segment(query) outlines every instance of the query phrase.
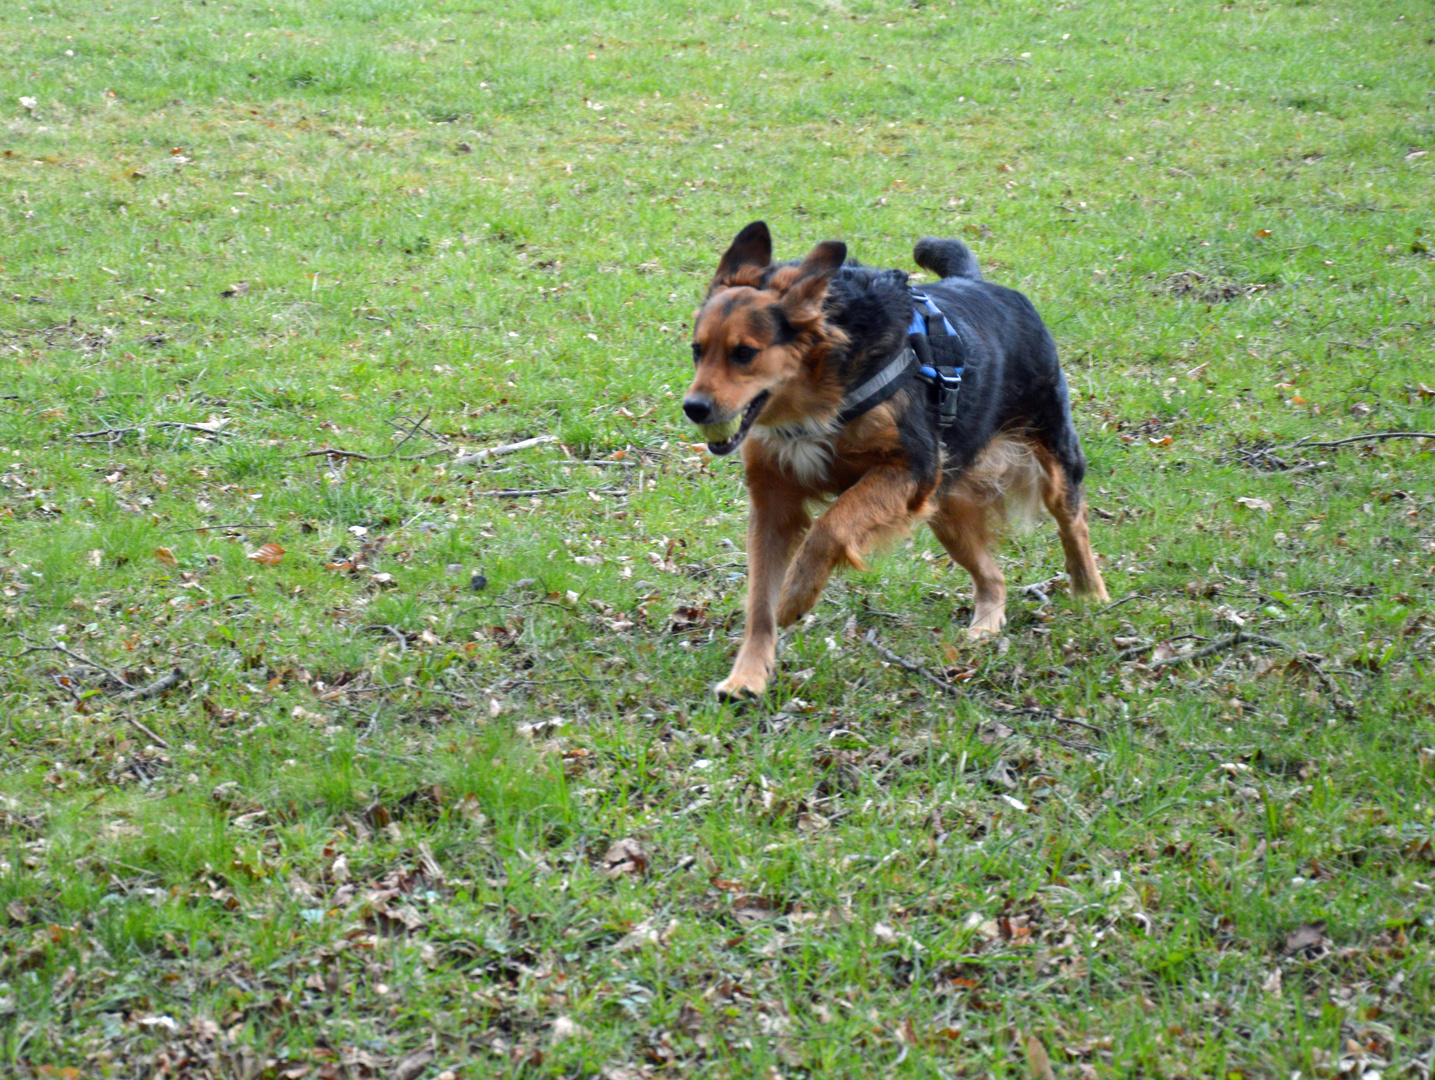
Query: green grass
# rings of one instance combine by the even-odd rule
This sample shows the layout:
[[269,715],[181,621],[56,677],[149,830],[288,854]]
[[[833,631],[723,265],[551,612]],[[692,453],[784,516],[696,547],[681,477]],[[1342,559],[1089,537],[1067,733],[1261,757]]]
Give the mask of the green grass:
[[[1277,1077],[1430,1070],[1435,1016],[1434,443],[1412,439],[1300,448],[1296,441],[1433,429],[1435,22],[1411,0],[1017,5],[884,2],[498,5],[469,1],[149,5],[21,0],[0,13],[0,620],[0,1072],[12,1076],[1041,1076],[1039,1041],[1058,1076]],[[970,587],[926,534],[833,584],[811,620],[788,634],[768,701],[739,709],[710,700],[741,634],[744,501],[738,467],[699,451],[680,413],[691,312],[731,235],[755,217],[770,222],[784,258],[838,237],[864,262],[905,267],[921,234],[967,237],[990,277],[1030,294],[1060,343],[1091,468],[1094,538],[1117,607],[1080,611],[1056,583],[1058,546],[1045,525],[1007,544],[1011,626],[997,644],[965,644]],[[1188,663],[1153,666],[1153,655],[1219,641],[1240,626],[1288,648],[1242,643]],[[961,684],[953,699],[864,644],[869,629],[885,647]],[[124,702],[96,666],[143,686],[178,668],[184,679],[163,694]],[[473,466],[458,453],[543,435],[560,441]]]

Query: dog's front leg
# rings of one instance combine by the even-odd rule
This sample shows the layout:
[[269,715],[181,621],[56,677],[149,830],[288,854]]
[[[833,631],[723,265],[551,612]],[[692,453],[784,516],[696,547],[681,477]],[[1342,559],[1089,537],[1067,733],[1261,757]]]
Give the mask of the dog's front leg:
[[804,508],[805,493],[774,470],[750,463],[747,472],[750,506],[748,534],[749,581],[744,639],[730,675],[714,688],[720,699],[735,699],[762,696],[774,666],[777,637],[775,613],[786,570],[796,546],[812,522]]
[[872,470],[840,496],[812,528],[788,570],[777,612],[777,623],[784,628],[803,616],[815,605],[833,570],[843,562],[865,570],[864,556],[881,541],[905,530],[928,514],[928,497],[936,482],[920,483],[908,468],[881,468]]

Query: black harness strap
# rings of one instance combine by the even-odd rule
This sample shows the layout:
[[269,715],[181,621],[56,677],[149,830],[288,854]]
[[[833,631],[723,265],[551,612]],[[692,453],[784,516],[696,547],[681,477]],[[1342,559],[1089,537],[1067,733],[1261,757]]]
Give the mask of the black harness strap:
[[909,345],[921,363],[916,376],[928,385],[937,416],[940,429],[943,433],[956,423],[958,397],[967,351],[959,328],[946,317],[931,299],[917,289],[911,289],[916,308],[909,332]]
[[913,288],[914,312],[908,331],[907,346],[876,373],[845,395],[842,409],[837,418],[838,424],[845,424],[889,399],[913,376],[928,385],[940,428],[944,432],[956,422],[957,397],[962,375],[966,351],[960,331],[925,294]]

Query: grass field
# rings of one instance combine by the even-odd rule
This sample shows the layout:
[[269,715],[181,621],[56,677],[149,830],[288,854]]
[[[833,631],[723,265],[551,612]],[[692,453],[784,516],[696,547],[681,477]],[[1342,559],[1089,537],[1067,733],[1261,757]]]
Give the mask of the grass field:
[[[1435,19],[1416,0],[1028,3],[856,0],[492,4],[486,0],[162,1],[15,0],[0,12],[0,964],[0,1074],[16,1077],[830,1077],[1422,1077],[1435,1068],[1435,440],[1355,436],[1435,431]],[[692,311],[728,239],[752,218],[768,220],[784,258],[836,237],[865,262],[906,267],[921,234],[966,237],[990,277],[1031,295],[1061,346],[1089,459],[1094,539],[1115,604],[1081,611],[1066,594],[1054,530],[1044,524],[1004,548],[1012,622],[999,642],[966,644],[970,584],[925,534],[839,581],[786,641],[766,701],[739,708],[712,700],[741,635],[745,503],[738,464],[708,457],[679,413]],[[530,449],[466,465],[459,455],[547,435]]]

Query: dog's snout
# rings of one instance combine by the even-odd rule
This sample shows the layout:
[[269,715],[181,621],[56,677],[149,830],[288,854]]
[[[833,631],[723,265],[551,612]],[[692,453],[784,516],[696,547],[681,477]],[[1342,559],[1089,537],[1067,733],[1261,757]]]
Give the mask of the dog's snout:
[[712,399],[705,395],[692,395],[685,398],[683,404],[683,411],[690,421],[700,424],[708,422],[713,417],[714,403]]

